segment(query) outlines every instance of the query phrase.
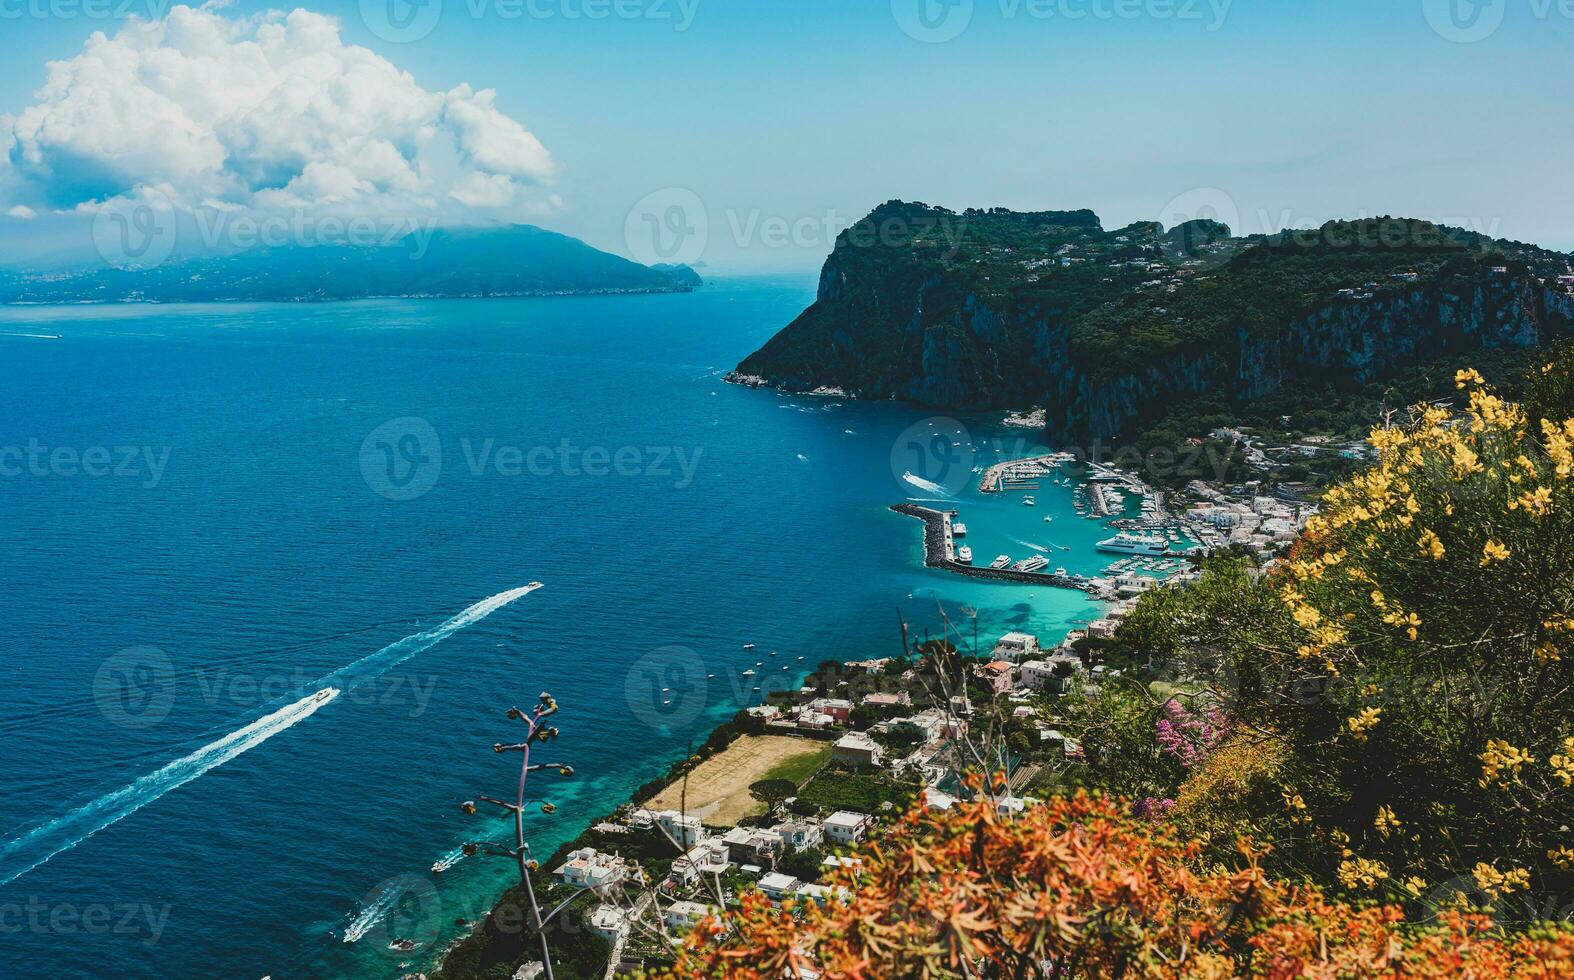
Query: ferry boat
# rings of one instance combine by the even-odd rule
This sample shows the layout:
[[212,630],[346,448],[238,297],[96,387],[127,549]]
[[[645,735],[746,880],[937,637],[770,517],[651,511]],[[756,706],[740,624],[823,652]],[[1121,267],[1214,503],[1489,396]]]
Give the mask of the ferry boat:
[[1168,553],[1169,543],[1164,537],[1156,535],[1143,535],[1126,532],[1120,532],[1115,537],[1098,542],[1096,547],[1101,551],[1145,555],[1162,555]]
[[965,523],[957,522],[952,525],[953,537],[962,537],[967,535],[967,527]]
[[1011,558],[1007,555],[1000,555],[991,563],[990,567],[994,569],[1002,569],[1008,567],[1011,563]]
[[957,557],[959,562],[963,564],[972,564],[973,560],[973,553],[970,547],[964,545],[958,551]]
[[1047,567],[1049,563],[1043,556],[1036,555],[1019,562],[1013,566],[1014,570],[1022,572],[1038,572]]

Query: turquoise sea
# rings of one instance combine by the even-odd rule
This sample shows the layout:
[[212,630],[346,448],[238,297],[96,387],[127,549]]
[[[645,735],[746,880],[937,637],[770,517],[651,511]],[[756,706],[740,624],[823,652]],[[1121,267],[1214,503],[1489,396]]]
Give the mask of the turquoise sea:
[[[431,873],[463,840],[500,833],[499,825],[460,814],[459,801],[510,790],[510,764],[489,748],[519,731],[503,713],[549,689],[563,705],[553,754],[578,773],[537,787],[559,810],[529,827],[541,857],[666,768],[716,723],[759,697],[739,672],[763,660],[762,686],[788,686],[822,658],[861,659],[898,652],[900,615],[919,634],[976,610],[980,639],[1023,628],[1052,641],[1099,610],[1082,592],[976,582],[922,568],[921,524],[887,510],[901,500],[940,500],[961,510],[980,564],[1045,548],[1052,565],[1092,575],[1107,564],[1090,546],[1108,530],[1073,513],[1070,487],[1044,483],[1030,509],[1015,495],[981,499],[973,467],[1043,449],[996,418],[942,418],[914,407],[784,395],[725,384],[720,376],[812,301],[812,276],[720,279],[691,295],[480,301],[385,301],[319,306],[92,307],[0,310],[0,616],[7,637],[0,682],[0,976],[386,977],[423,966],[490,904],[511,870],[480,857]],[[330,685],[344,693],[322,705],[301,700]],[[389,950],[391,938],[417,939],[416,951]]]

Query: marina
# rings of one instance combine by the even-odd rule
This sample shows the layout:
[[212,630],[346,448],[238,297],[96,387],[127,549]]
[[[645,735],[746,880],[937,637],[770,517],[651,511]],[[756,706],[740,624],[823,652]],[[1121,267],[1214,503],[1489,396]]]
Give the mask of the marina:
[[1037,570],[1049,566],[1045,558],[1030,571],[1020,567],[1023,563],[1007,567],[999,567],[993,562],[989,568],[959,562],[951,549],[951,521],[953,513],[909,503],[892,505],[891,511],[923,521],[925,526],[924,551],[926,566],[945,569],[969,577],[1081,590],[1098,598],[1114,598],[1106,584],[1082,576],[1050,574]]

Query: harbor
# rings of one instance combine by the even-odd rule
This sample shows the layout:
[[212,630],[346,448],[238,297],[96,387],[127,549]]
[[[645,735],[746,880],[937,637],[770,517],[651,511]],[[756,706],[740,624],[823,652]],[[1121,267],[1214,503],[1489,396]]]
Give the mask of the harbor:
[[981,567],[957,560],[952,524],[956,511],[944,511],[909,503],[891,506],[891,511],[923,521],[925,525],[924,542],[925,565],[978,579],[1040,585],[1079,590],[1101,599],[1112,599],[1116,596],[1105,584],[1082,576],[1019,570],[1012,567]]

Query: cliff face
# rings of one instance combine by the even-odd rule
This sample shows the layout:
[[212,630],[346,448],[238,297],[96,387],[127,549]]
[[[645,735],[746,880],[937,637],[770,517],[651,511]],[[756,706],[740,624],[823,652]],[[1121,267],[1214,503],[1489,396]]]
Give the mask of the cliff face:
[[[1524,263],[1445,252],[1384,255],[1388,270],[1363,254],[1283,255],[1237,248],[1224,266],[1189,257],[1142,264],[1133,278],[1114,271],[1127,261],[1100,248],[1149,247],[1140,230],[1108,233],[1043,224],[1031,236],[1001,237],[990,225],[984,212],[983,247],[958,234],[958,241],[870,247],[840,242],[824,266],[815,304],[739,367],[739,373],[794,391],[836,386],[856,397],[905,400],[950,411],[1046,408],[1050,434],[1056,438],[1116,436],[1134,418],[1209,390],[1244,403],[1299,381],[1359,386],[1432,360],[1484,348],[1527,347],[1568,332],[1574,320],[1574,296]],[[1070,266],[1055,257],[1080,253],[1090,260]],[[869,220],[889,220],[889,204]]]

